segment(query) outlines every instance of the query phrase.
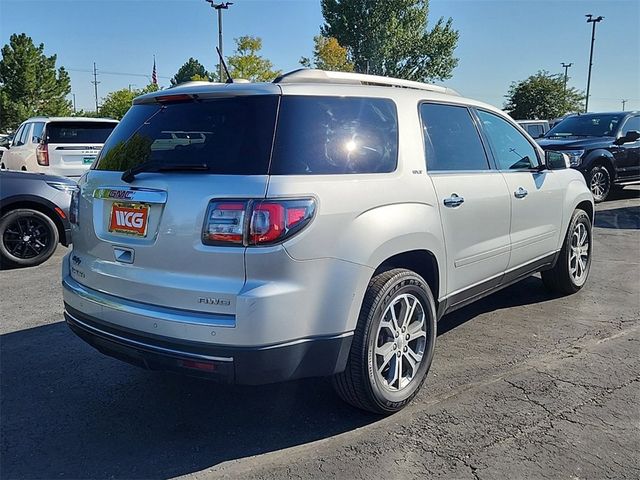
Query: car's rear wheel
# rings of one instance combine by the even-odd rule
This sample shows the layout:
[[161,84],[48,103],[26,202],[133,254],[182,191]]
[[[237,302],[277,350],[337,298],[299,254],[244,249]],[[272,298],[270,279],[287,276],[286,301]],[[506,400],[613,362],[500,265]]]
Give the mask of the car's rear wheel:
[[576,209],[573,214],[564,242],[555,266],[551,269],[541,272],[542,279],[546,287],[553,292],[564,294],[573,294],[582,288],[586,282],[590,271],[592,247],[592,226],[589,216],[584,210]]
[[44,262],[55,252],[59,239],[58,230],[53,221],[46,215],[36,210],[28,209],[18,209],[7,213],[0,220],[0,261],[3,266],[34,266]]
[[605,200],[609,194],[612,186],[610,171],[602,165],[596,165],[590,170],[588,178],[588,184],[593,196],[595,203],[599,203]]
[[436,315],[435,302],[426,281],[413,272],[403,269],[394,269],[377,275],[371,280],[364,299],[345,371],[334,377],[333,384],[339,396],[347,402],[359,408],[381,414],[389,414],[400,410],[414,398],[424,381],[432,361],[436,335]]

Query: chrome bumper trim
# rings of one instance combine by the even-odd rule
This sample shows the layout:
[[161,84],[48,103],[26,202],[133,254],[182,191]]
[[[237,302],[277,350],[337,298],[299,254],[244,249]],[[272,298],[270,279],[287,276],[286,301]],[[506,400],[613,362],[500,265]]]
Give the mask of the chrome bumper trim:
[[69,276],[62,280],[63,288],[74,295],[107,309],[114,310],[129,314],[142,316],[150,318],[200,326],[234,328],[236,324],[234,315],[213,314],[156,306],[124,299],[97,291],[84,286],[79,283]]

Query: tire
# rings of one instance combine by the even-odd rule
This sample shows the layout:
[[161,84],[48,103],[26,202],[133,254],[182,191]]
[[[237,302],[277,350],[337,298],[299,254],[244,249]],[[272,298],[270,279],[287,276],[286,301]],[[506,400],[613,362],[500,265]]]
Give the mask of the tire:
[[6,213],[0,220],[0,262],[3,267],[10,266],[28,267],[38,265],[49,259],[56,249],[59,239],[58,229],[50,217],[40,212],[30,209],[18,209]]
[[[541,272],[542,280],[547,289],[553,292],[567,295],[575,293],[583,287],[587,280],[589,274],[592,256],[592,226],[589,216],[584,210],[576,209],[573,214],[563,245],[556,263],[552,269]],[[586,258],[583,265],[582,260],[586,253]],[[576,247],[583,250],[577,252]],[[584,237],[584,243],[580,242]]]
[[[397,412],[407,405],[417,393],[424,382],[432,361],[436,337],[436,311],[434,298],[425,280],[415,273],[404,269],[394,269],[375,276],[370,282],[365,294],[345,371],[333,376],[333,386],[339,396],[348,403],[358,408],[379,414],[389,414]],[[408,310],[414,313],[403,327],[392,320],[391,308],[401,322]],[[412,330],[415,335],[410,339]],[[411,367],[411,361],[416,365]]]
[[593,196],[595,203],[599,203],[604,201],[610,193],[612,186],[611,175],[608,169],[602,165],[595,165],[589,172],[587,179],[587,183]]

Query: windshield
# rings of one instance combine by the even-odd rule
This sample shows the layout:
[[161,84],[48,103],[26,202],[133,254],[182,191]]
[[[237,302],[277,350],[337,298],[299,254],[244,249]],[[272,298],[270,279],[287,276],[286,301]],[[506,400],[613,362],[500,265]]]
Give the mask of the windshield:
[[125,116],[105,145],[94,169],[124,171],[144,162],[171,165],[200,163],[207,166],[207,172],[218,174],[255,174],[262,175],[267,173],[277,110],[278,96],[248,96],[199,101],[177,102],[163,105],[157,104],[144,104],[134,105]]
[[558,124],[544,136],[548,137],[593,137],[614,136],[619,124],[623,118],[623,115],[607,114],[592,114],[588,115],[578,115],[567,118]]
[[104,143],[117,124],[116,122],[52,122],[47,125],[46,130],[46,134],[48,143],[60,144],[73,143]]

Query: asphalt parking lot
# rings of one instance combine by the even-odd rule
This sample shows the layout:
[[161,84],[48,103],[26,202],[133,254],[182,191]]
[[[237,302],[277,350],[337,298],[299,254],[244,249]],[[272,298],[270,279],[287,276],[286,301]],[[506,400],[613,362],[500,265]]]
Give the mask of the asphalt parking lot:
[[64,249],[60,247],[52,259],[37,268],[0,272],[1,310],[0,339],[1,397],[0,401],[1,479],[60,478],[167,478],[185,475],[190,478],[348,478],[562,479],[640,478],[640,187],[624,189],[597,209],[594,260],[588,285],[577,295],[561,298],[549,295],[535,276],[442,319],[434,362],[425,387],[408,409],[385,419],[350,408],[336,397],[327,381],[314,379],[262,387],[230,387],[167,374],[147,372],[103,356],[74,336],[63,322],[59,272]]

